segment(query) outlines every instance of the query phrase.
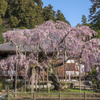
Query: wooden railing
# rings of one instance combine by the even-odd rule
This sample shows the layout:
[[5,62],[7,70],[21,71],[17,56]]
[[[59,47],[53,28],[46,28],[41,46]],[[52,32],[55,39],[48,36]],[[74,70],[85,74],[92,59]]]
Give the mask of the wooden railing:
[[[60,100],[70,100],[68,99],[75,100],[100,100],[100,93],[85,93],[87,92],[81,93],[60,93],[62,92],[56,93],[34,93],[36,92],[33,93],[12,93],[8,92],[7,96],[7,100],[23,100],[23,98],[26,100],[32,99],[33,100],[51,100],[55,99]],[[18,96],[16,97],[14,97],[15,94]]]

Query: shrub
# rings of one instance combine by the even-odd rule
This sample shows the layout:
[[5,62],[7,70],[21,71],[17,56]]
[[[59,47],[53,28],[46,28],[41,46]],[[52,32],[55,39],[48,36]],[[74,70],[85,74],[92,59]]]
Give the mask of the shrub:
[[5,79],[2,77],[0,77],[0,90],[1,92],[3,88],[4,90],[5,82],[4,83]]
[[23,86],[23,82],[19,81],[17,81],[17,87],[19,87]]
[[96,84],[96,79],[92,79],[92,83],[95,84]]
[[98,80],[97,83],[97,88],[100,89],[100,80]]
[[23,26],[19,26],[21,27],[18,27],[18,29],[27,29],[27,28]]

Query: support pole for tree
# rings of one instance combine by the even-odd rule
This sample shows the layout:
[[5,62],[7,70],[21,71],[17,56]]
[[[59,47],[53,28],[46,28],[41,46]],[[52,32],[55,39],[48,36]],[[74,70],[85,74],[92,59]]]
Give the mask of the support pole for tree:
[[[32,77],[31,88],[31,93],[35,92],[34,91],[34,87],[33,78],[34,77]],[[34,72],[34,66],[32,69],[32,75],[33,76]]]
[[36,82],[35,87],[36,85],[36,93],[37,91],[37,67],[36,70],[36,79],[35,77]]
[[64,62],[65,58],[65,54],[64,52],[63,61],[63,66],[64,68],[63,77],[65,80],[65,63]]
[[50,89],[48,79],[48,66],[47,69],[47,89],[48,93],[50,93]]
[[39,93],[40,91],[40,78],[42,77],[39,77],[40,73],[40,71],[38,71],[38,75],[39,81]]
[[[18,46],[16,46],[16,69],[15,82],[15,93],[18,91],[17,90],[17,54]],[[17,96],[17,95],[16,93],[15,96],[16,98]]]
[[[66,62],[65,64],[65,86],[67,86],[67,80],[66,69]],[[65,52],[65,58],[64,61],[66,58],[66,49]]]
[[43,70],[43,93],[44,91],[44,68]]
[[[25,78],[25,93],[26,91],[26,76]],[[26,45],[25,47],[25,61],[26,59]]]
[[[65,64],[64,68],[65,67],[64,69],[65,75],[65,88],[67,86],[67,82],[66,69],[66,61]],[[65,48],[64,57],[64,62],[66,58],[66,52],[67,46],[65,44]],[[65,43],[65,38],[64,40],[64,45]]]
[[[39,37],[38,35],[38,39],[37,50],[37,62],[39,62]],[[37,90],[37,75],[38,71],[37,73],[37,67],[36,70],[36,92]]]
[[80,58],[79,61],[79,82],[80,92],[81,94],[81,77],[80,68],[81,70],[80,65]]
[[[39,79],[39,92],[40,92],[40,79]],[[40,78],[40,77],[39,77]]]
[[31,86],[30,81],[30,69],[29,67],[29,71],[28,75],[29,73],[28,78],[28,86],[30,92],[30,84]]

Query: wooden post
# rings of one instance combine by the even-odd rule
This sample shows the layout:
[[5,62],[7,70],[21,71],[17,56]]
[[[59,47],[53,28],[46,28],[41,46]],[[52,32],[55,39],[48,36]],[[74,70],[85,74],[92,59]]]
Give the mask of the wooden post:
[[[67,89],[67,80],[66,69],[66,61],[65,63],[65,86]],[[64,56],[65,54],[64,59],[65,61],[66,57],[66,51],[65,49],[65,53]],[[65,41],[64,40],[64,42],[65,42]]]
[[47,70],[47,90],[49,94],[50,92],[50,90],[48,84],[48,67]]
[[35,92],[33,92],[33,100],[35,100]]
[[39,80],[39,93],[40,91],[40,78]]
[[38,87],[39,89],[38,89],[40,93],[40,85],[39,73],[39,69],[38,72]]
[[79,61],[79,82],[80,92],[81,94],[81,77],[80,68],[81,70],[80,65],[80,58]]
[[[38,34],[38,38],[37,51],[37,62],[39,62],[39,36]],[[37,67],[36,70],[36,93],[37,91],[37,75],[38,71],[37,73]]]
[[9,92],[8,90],[7,100],[9,100]]
[[61,100],[61,92],[59,92],[59,100]]
[[[25,93],[26,91],[26,75],[25,77]],[[25,61],[26,59],[26,45],[25,47]]]
[[[17,92],[17,54],[18,46],[16,46],[16,70],[15,83],[15,93]],[[15,94],[15,95],[16,98],[17,94]]]
[[37,91],[37,67],[36,70],[36,79],[35,77],[36,85],[35,84],[36,87],[36,93]]
[[64,62],[65,58],[65,54],[64,52],[63,61],[63,65],[64,69],[63,74],[63,81],[65,78],[65,63]]
[[30,81],[30,69],[29,67],[29,71],[28,75],[29,73],[28,78],[28,86],[30,92],[30,84],[31,86]]
[[8,86],[8,92],[9,90],[9,84]]
[[26,76],[25,78],[25,93],[26,91]]
[[43,93],[44,91],[44,68],[43,70]]
[[[32,83],[33,82],[33,78],[32,78],[31,87],[31,93],[35,92],[34,91],[34,83]],[[34,73],[34,66],[32,69],[32,76]]]
[[86,92],[84,92],[84,100],[86,100]]
[[[39,77],[39,93],[40,91],[40,83],[41,77]],[[40,70],[39,72],[38,76],[40,74]]]
[[20,98],[21,96],[21,88],[20,90]]

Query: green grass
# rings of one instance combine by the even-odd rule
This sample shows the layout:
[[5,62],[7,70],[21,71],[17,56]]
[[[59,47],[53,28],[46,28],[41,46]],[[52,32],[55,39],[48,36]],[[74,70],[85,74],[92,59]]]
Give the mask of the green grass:
[[[69,93],[79,93],[80,91],[79,89],[68,89]],[[86,92],[87,93],[97,93],[90,90],[81,90],[81,92],[82,93]]]
[[[79,89],[68,89],[66,90],[61,90],[60,92],[63,93],[79,93],[80,91]],[[85,93],[97,93],[92,91],[92,90],[82,90],[81,89],[81,93],[87,92]],[[50,93],[60,93],[58,92],[60,91],[54,90],[50,90]],[[44,90],[40,90],[40,94],[41,93],[48,93],[47,90],[42,91]],[[31,93],[31,91],[27,91],[26,93]],[[37,94],[39,91],[39,90],[37,90]]]
[[[65,93],[80,93],[80,90],[78,89],[66,89],[68,90],[63,90],[59,91],[55,90],[50,90],[50,93],[60,93],[58,92]],[[98,93],[91,90],[81,90],[81,93],[85,93],[83,92],[90,93]],[[38,89],[36,93],[45,93],[44,94],[49,92],[46,90],[42,91],[44,90],[40,90],[40,92],[39,91]],[[31,93],[31,91],[26,91],[26,93]],[[16,92],[21,92],[20,90]],[[25,92],[23,91],[22,91],[22,93]],[[21,88],[21,90],[22,90],[22,89]],[[24,94],[24,95],[25,95],[26,94]],[[23,95],[23,94],[22,94],[22,95]]]
[[[68,89],[66,90],[61,90],[60,92],[62,93],[79,93],[80,91],[79,89]],[[81,92],[82,93],[86,92],[87,93],[97,93],[90,90],[81,90]],[[51,90],[50,93],[60,93],[58,92],[60,91],[55,90]],[[46,93],[47,93],[47,90],[43,90],[45,91],[41,91],[39,92]]]

